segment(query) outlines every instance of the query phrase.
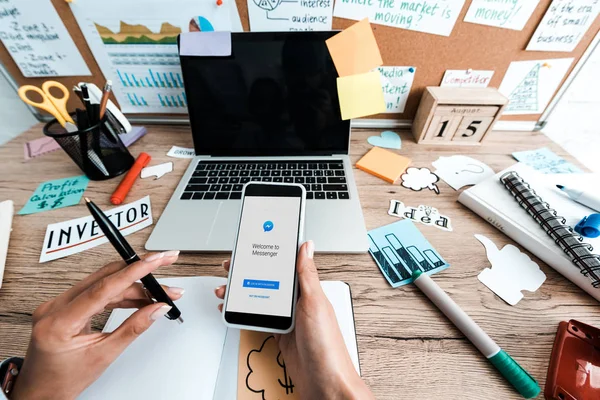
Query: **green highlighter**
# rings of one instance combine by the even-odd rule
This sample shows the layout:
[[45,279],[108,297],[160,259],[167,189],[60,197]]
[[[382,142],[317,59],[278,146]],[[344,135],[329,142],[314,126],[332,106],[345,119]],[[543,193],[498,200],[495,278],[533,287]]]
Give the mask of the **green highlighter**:
[[489,337],[433,280],[426,274],[421,271],[415,271],[412,275],[415,284],[446,316],[500,372],[525,399],[533,398],[537,396],[541,390],[536,380],[530,375]]

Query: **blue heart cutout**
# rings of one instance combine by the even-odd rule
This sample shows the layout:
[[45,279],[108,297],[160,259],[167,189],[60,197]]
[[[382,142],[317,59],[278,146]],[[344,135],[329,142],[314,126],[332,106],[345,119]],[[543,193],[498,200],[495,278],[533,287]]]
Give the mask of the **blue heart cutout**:
[[378,136],[372,136],[368,138],[368,143],[374,146],[384,148],[397,149],[401,149],[401,140],[398,134],[394,132],[390,131],[384,131]]

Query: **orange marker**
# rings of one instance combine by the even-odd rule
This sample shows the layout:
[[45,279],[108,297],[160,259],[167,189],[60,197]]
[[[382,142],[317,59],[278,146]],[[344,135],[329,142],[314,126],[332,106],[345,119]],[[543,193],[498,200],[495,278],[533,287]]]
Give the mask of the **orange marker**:
[[125,198],[129,192],[134,183],[140,174],[141,170],[148,165],[151,159],[150,155],[142,151],[138,157],[133,165],[121,182],[111,197],[110,200],[113,205],[118,205],[122,204]]
[[217,6],[221,6],[223,4],[223,0],[217,0],[216,2]]

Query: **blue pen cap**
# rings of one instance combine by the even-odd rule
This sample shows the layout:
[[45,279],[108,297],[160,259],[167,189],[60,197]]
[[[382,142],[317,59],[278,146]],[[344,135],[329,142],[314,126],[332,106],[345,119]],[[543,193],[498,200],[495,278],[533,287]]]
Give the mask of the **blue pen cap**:
[[595,238],[600,236],[600,213],[595,213],[583,218],[575,227],[574,230],[578,233],[585,237],[591,238]]

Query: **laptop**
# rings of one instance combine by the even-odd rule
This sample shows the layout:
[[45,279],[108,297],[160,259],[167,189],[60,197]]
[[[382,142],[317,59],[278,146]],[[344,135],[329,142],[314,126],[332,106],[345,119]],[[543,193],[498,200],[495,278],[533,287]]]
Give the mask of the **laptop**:
[[192,160],[146,244],[146,250],[158,251],[175,249],[185,251],[231,251],[235,238],[241,203],[243,185],[249,182],[292,182],[304,185],[307,192],[305,238],[314,241],[316,251],[338,253],[366,252],[368,248],[367,235],[349,154],[350,138],[350,122],[341,119],[336,82],[337,72],[324,42],[337,32],[250,32],[231,34],[232,56],[208,57],[180,56],[196,157]]

